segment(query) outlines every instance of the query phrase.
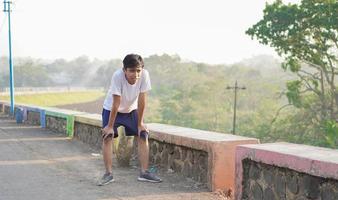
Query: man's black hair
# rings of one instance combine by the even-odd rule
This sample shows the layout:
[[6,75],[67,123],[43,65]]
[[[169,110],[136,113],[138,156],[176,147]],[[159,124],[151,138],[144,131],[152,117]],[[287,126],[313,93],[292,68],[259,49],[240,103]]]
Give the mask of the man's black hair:
[[124,69],[137,67],[140,66],[143,68],[144,67],[144,63],[142,57],[140,55],[136,54],[128,54],[123,60],[123,65]]

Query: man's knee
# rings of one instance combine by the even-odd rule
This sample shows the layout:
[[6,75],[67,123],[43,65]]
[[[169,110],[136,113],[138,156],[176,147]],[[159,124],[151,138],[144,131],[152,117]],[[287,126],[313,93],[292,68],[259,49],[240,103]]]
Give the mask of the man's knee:
[[146,131],[141,131],[138,137],[139,138],[142,140],[146,141],[147,139],[148,141],[148,137],[149,133]]
[[139,144],[144,145],[142,144],[147,144],[148,142],[148,136],[145,137],[137,136],[137,140]]
[[104,145],[111,144],[113,139],[113,137],[108,137],[103,139],[103,143]]

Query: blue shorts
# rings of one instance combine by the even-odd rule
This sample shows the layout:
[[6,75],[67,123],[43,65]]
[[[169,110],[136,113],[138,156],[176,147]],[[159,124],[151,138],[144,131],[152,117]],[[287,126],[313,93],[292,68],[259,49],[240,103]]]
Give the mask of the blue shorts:
[[[114,133],[114,138],[118,137],[117,127],[123,126],[125,129],[126,136],[138,136],[138,114],[137,110],[133,110],[132,112],[128,113],[120,113],[118,112],[116,116],[114,126],[113,125]],[[108,125],[109,120],[110,116],[110,111],[105,109],[103,109],[102,114],[102,126],[103,128]],[[141,131],[140,135],[142,138],[146,138],[148,136],[148,132],[144,131]]]

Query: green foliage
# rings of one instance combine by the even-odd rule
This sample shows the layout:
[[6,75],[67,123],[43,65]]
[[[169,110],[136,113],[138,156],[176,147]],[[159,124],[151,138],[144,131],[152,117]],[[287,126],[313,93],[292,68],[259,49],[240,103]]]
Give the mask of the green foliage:
[[[291,108],[287,109],[289,110],[283,112],[276,121],[272,124],[266,124],[271,129],[267,129],[268,133],[268,140],[264,139],[263,141],[284,141],[288,142],[306,144],[327,147],[334,148],[338,148],[338,135],[337,122],[328,120],[322,123],[320,123],[314,119],[319,115],[306,109],[300,109],[293,113]],[[262,132],[264,133],[264,129]]]
[[300,107],[302,106],[301,97],[300,95],[301,81],[297,80],[293,81],[291,81],[287,82],[287,90],[286,95],[289,101],[289,103],[293,104],[294,106],[299,108]]
[[[157,122],[215,131],[230,133],[232,129],[233,111],[233,103],[234,93],[230,90],[226,90],[227,85],[233,85],[236,80],[240,83],[248,87],[248,89],[239,92],[238,97],[237,109],[238,115],[237,119],[238,133],[255,137],[263,138],[269,135],[268,129],[271,118],[284,100],[277,97],[277,92],[283,88],[283,79],[280,73],[270,73],[277,68],[267,69],[261,69],[269,76],[263,77],[261,70],[252,68],[239,63],[231,66],[211,65],[189,62],[182,62],[177,56],[171,57],[167,55],[161,56],[151,56],[145,60],[146,66],[151,75],[153,88],[150,99],[155,99],[155,103],[150,102],[147,115],[148,120]],[[162,63],[162,57],[166,61]],[[265,121],[269,123],[261,124]]]
[[[328,48],[333,48],[333,43],[337,38],[337,34],[338,6],[337,1],[307,0],[303,0],[301,5],[293,4],[284,5],[281,1],[276,1],[271,4],[267,4],[264,13],[263,19],[249,29],[248,29],[246,33],[258,39],[262,44],[270,45],[275,48],[278,53],[282,55],[287,55],[292,57],[296,57],[303,60],[307,60],[319,65],[323,62],[323,52],[327,52]],[[324,39],[326,42],[322,43]]]
[[[299,92],[298,96],[305,95],[312,93],[320,97],[321,101],[322,107],[329,110],[329,112],[323,112],[322,121],[328,117],[333,119],[338,110],[338,103],[334,97],[337,93],[335,80],[338,73],[337,67],[338,37],[338,5],[337,1],[311,0],[302,0],[301,5],[293,4],[284,5],[282,1],[278,0],[271,4],[267,4],[264,10],[264,18],[245,32],[263,44],[272,46],[282,56],[286,58],[282,68],[297,74],[302,83],[297,85],[297,90],[293,87],[287,87],[293,89],[289,92],[294,100],[296,95],[295,92]],[[299,107],[299,101],[292,101],[296,105],[294,106]],[[300,93],[303,89],[306,93]],[[330,96],[324,95],[327,93],[331,94]],[[325,116],[326,113],[331,116]]]
[[[237,134],[259,138],[262,142],[286,141],[332,147],[329,142],[333,138],[323,133],[328,130],[314,119],[319,118],[315,112],[306,112],[306,108],[317,109],[320,105],[316,96],[305,96],[299,95],[301,88],[298,80],[278,68],[279,63],[273,59],[265,57],[258,57],[228,66],[224,65],[209,65],[204,63],[186,62],[176,55],[172,56],[165,54],[163,55],[155,55],[145,58],[146,69],[150,72],[153,89],[150,94],[146,111],[146,122],[157,122],[221,132],[230,133],[232,129],[234,92],[226,89],[228,85],[232,87],[237,79],[239,86],[246,86],[247,90],[238,91],[237,112]],[[38,60],[32,60],[30,64],[26,59],[19,61],[23,68],[31,69],[36,68],[35,72],[51,82],[40,82],[41,86],[51,84],[67,85],[71,86],[79,84],[108,87],[112,75],[115,70],[122,67],[122,60],[92,61],[84,58],[68,61],[61,59],[45,64]],[[33,100],[27,96],[18,96],[15,101],[25,103],[30,103],[49,106],[94,100],[103,94],[90,94],[86,96],[78,95],[71,97],[65,94],[55,95],[34,95]],[[288,100],[299,101],[301,106],[299,108],[302,112],[291,110],[281,112],[280,116],[274,120],[276,113],[282,105],[286,104]],[[292,91],[289,99],[280,96],[281,91],[285,90]],[[27,77],[22,73],[23,84],[31,84]],[[285,88],[285,81],[289,81],[288,88]],[[58,79],[52,78],[57,74]],[[86,80],[80,80],[80,76]],[[37,75],[32,73],[32,77]],[[79,77],[75,79],[77,73]]]
[[325,121],[324,128],[325,136],[324,134],[325,142],[332,148],[337,147],[338,145],[338,126],[336,121],[332,121],[328,120],[329,121]]
[[[273,47],[279,55],[285,58],[282,68],[293,73],[298,76],[298,80],[288,81],[286,95],[290,104],[297,108],[293,113],[289,113],[274,122],[271,130],[285,140],[302,142],[324,146],[337,147],[333,137],[336,130],[332,124],[335,120],[338,114],[338,95],[336,82],[338,73],[337,66],[338,54],[338,4],[336,0],[302,0],[300,4],[285,4],[280,0],[274,2],[265,6],[263,18],[245,32],[252,37],[257,39],[261,43]],[[291,134],[282,133],[286,131]]]
[[16,87],[24,87],[29,86],[34,87],[38,87],[42,85],[49,85],[52,81],[48,75],[46,68],[40,63],[39,62],[35,62],[31,59],[27,60],[25,60],[17,64],[15,68],[14,69],[14,78],[15,82],[14,83]]
[[301,65],[298,60],[297,60],[293,58],[288,58],[287,61],[282,64],[282,68],[285,70],[289,70],[288,69],[292,72],[296,73],[297,72],[301,69]]

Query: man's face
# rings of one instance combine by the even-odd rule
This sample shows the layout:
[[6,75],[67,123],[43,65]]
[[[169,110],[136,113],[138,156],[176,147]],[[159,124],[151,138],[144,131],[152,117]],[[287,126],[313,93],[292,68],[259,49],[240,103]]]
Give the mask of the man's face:
[[123,69],[125,74],[125,76],[129,84],[135,84],[137,80],[141,77],[141,75],[143,68],[140,66],[135,67],[131,68]]

